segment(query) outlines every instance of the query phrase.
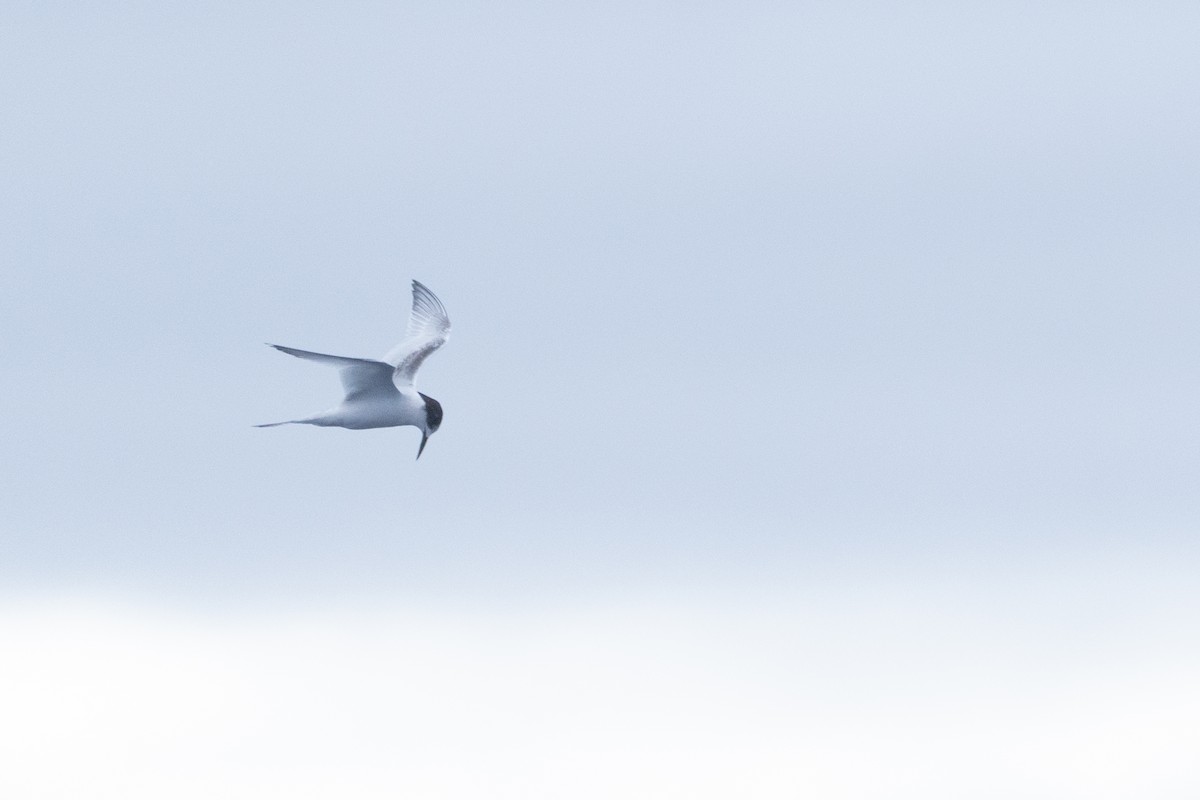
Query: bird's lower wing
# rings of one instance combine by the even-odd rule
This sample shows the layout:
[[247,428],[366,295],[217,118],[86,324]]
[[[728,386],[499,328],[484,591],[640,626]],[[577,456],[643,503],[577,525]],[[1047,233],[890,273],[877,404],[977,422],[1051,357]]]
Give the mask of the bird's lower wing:
[[293,356],[338,368],[340,378],[348,400],[371,394],[394,394],[398,391],[393,381],[394,367],[390,364],[379,361],[331,355],[271,344],[273,348]]

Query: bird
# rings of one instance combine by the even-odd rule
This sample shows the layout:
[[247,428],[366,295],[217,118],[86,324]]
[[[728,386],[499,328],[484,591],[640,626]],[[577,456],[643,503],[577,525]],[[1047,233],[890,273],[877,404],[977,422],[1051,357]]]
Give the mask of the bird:
[[417,456],[419,460],[430,436],[440,428],[444,411],[437,400],[415,389],[415,375],[424,361],[448,340],[451,324],[444,306],[434,293],[418,281],[412,280],[412,306],[404,339],[378,360],[336,356],[267,343],[270,347],[295,357],[324,364],[338,369],[345,396],[337,406],[311,417],[257,425],[261,428],[292,424],[302,424],[359,430],[386,427],[415,426],[423,433]]

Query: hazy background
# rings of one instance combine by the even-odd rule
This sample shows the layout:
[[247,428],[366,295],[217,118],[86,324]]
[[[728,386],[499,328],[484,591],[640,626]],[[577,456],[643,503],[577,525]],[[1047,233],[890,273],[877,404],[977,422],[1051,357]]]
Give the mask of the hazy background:
[[[0,738],[16,764],[0,771],[8,797],[1054,797],[1194,797],[1200,790],[1200,628],[1196,298],[1200,285],[1200,9],[1191,4],[614,3],[594,4],[7,4],[0,16],[0,333],[5,371],[0,432]],[[324,409],[339,397],[335,373],[266,349],[261,342],[378,358],[403,333],[412,277],[438,292],[455,322],[451,342],[423,367],[419,387],[445,405],[445,424],[416,464],[417,432],[250,427]]]

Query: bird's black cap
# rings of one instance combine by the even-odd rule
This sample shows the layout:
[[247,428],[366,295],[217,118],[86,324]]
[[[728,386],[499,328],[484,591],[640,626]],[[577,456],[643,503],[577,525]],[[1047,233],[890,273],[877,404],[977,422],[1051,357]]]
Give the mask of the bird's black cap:
[[435,431],[439,428],[443,418],[443,410],[441,404],[436,400],[422,393],[418,392],[424,401],[426,411],[428,428],[431,432]]

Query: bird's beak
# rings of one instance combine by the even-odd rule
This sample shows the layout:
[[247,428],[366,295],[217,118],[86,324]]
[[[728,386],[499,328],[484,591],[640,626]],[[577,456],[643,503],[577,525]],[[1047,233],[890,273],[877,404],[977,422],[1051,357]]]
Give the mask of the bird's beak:
[[429,437],[427,433],[422,432],[422,440],[420,444],[417,456],[417,459],[419,459],[425,447]]

